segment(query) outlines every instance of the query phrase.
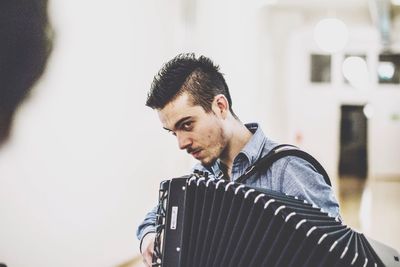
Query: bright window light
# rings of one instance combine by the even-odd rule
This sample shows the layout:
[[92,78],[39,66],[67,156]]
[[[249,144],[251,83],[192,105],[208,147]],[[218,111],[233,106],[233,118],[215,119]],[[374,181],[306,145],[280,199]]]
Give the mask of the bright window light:
[[338,19],[334,18],[327,18],[318,22],[314,29],[314,39],[319,48],[324,51],[330,53],[334,53],[339,51],[343,49],[346,44],[348,40],[348,31],[347,27],[344,22]]
[[371,119],[373,117],[374,113],[374,108],[372,104],[366,104],[363,109],[363,112],[365,116],[367,119]]
[[354,88],[366,88],[368,85],[369,81],[369,77],[368,68],[366,62],[363,58],[354,56],[350,56],[344,60],[342,67],[342,72],[344,76]]
[[388,61],[386,62],[379,62],[378,69],[378,73],[379,77],[383,80],[390,80],[393,78],[395,70],[395,67],[393,63]]

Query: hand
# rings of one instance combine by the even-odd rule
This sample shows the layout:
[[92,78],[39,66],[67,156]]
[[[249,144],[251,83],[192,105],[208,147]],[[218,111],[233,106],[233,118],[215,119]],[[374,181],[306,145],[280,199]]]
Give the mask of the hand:
[[141,250],[142,255],[145,266],[150,267],[152,266],[152,258],[154,249],[155,233],[149,233],[147,234],[146,234],[142,241]]

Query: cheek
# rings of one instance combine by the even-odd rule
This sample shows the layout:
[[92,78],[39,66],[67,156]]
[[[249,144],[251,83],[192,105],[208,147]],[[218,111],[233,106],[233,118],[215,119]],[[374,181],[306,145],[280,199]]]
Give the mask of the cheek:
[[208,143],[208,145],[212,147],[219,148],[224,146],[224,135],[221,129],[219,128],[212,128],[214,129],[210,129],[205,136],[207,137],[206,143],[207,141]]
[[198,132],[199,133],[195,135],[193,141],[198,144],[195,144],[204,147],[202,148],[207,148],[214,147],[218,142],[218,134],[214,129],[206,128],[208,129],[203,129]]
[[222,128],[218,121],[217,121],[213,118],[209,118],[206,124],[203,124],[201,128],[200,126],[197,130],[197,141],[200,143],[198,144],[204,146],[202,147],[214,148],[223,146],[224,135],[222,129]]
[[218,135],[218,134],[215,128],[208,128],[205,135],[204,135],[207,139],[211,140],[215,140]]

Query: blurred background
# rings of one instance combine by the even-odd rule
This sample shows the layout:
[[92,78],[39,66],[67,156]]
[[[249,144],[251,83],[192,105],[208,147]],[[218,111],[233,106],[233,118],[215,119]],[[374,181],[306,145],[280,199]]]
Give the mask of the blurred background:
[[279,142],[296,144],[316,157],[328,171],[341,206],[341,212],[346,224],[400,251],[400,231],[397,226],[400,219],[400,5],[399,0],[200,0],[139,1],[131,0],[104,1],[100,0],[51,0],[49,12],[56,35],[54,50],[45,73],[29,98],[19,110],[10,141],[0,150],[0,261],[12,267],[37,266],[45,267],[60,266],[141,266],[135,230],[147,211],[157,204],[159,181],[188,173],[194,163],[190,156],[179,150],[174,136],[164,133],[155,112],[144,105],[151,80],[163,63],[182,52],[194,52],[208,56],[219,64],[231,90],[234,111],[243,122],[259,122],[268,136]]

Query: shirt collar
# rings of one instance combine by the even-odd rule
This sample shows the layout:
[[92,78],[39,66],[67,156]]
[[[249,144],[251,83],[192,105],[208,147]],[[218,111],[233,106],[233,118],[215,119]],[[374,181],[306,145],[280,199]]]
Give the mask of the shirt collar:
[[[266,141],[266,137],[258,123],[249,123],[245,124],[246,128],[253,134],[251,138],[235,158],[234,162],[242,155],[248,160],[249,164],[253,164],[256,160],[260,158],[263,149]],[[218,159],[211,167],[213,172],[217,177],[221,173],[220,164],[220,160]]]
[[248,142],[240,152],[239,154],[243,154],[248,159],[249,163],[252,163],[259,159],[260,157],[266,141],[266,137],[258,123],[247,123],[249,124],[245,124],[245,125],[253,134],[249,141]]

